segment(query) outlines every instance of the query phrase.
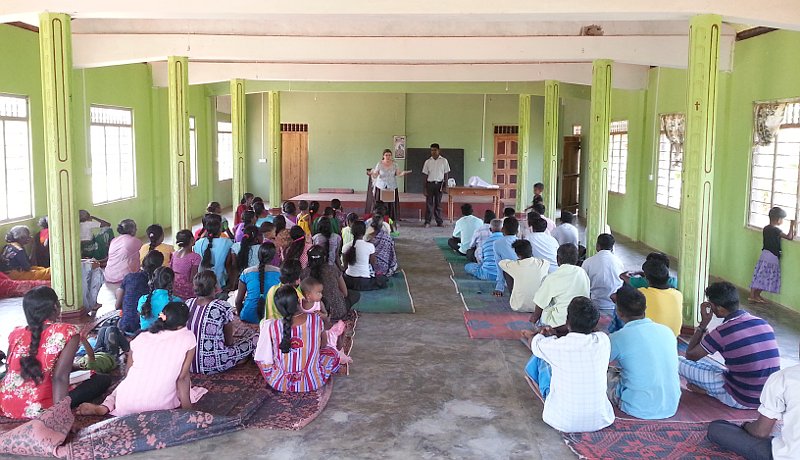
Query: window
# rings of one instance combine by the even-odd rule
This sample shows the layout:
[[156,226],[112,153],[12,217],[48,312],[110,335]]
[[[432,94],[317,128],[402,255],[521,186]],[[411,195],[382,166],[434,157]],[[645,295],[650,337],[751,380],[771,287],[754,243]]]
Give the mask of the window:
[[90,106],[90,132],[92,171],[92,195],[94,204],[100,204],[135,197],[135,170],[132,121],[132,109]]
[[233,157],[232,134],[232,122],[217,122],[217,134],[218,138],[217,145],[218,177],[218,181],[231,180],[233,177]]
[[610,124],[609,148],[609,183],[608,187],[609,191],[624,194],[626,191],[626,171],[628,147],[628,121],[617,121]]
[[798,185],[800,177],[800,102],[794,102],[786,105],[782,119],[772,141],[767,145],[755,146],[753,152],[751,178],[750,203],[748,218],[748,225],[761,228],[769,224],[768,212],[773,206],[781,207],[787,214],[787,219],[784,220],[783,231],[788,233],[789,221],[798,219]]
[[31,160],[29,128],[28,102],[26,97],[0,95],[0,221],[6,221],[32,217],[32,197]]
[[[667,114],[661,116],[661,129],[659,137],[657,181],[656,192],[656,203],[674,209],[680,209],[681,200],[683,145],[685,118],[684,114]],[[670,129],[674,143],[670,141],[670,137],[665,129]]]
[[190,186],[198,186],[198,169],[197,146],[197,137],[195,121],[195,117],[189,117],[189,144],[190,150],[189,154],[190,160]]

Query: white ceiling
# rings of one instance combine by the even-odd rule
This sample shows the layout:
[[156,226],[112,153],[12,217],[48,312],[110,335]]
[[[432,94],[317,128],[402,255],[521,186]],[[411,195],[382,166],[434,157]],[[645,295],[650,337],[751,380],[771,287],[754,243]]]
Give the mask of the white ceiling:
[[[752,25],[800,30],[800,0],[676,0],[664,1],[622,0],[473,0],[335,1],[311,0],[288,2],[232,0],[223,2],[207,0],[139,0],[135,2],[110,2],[106,0],[1,0],[0,22],[22,21],[37,26],[40,11],[68,12],[73,18],[73,60],[75,67],[86,68],[142,62],[153,63],[155,85],[166,85],[166,58],[173,55],[190,57],[189,78],[192,84],[215,82],[237,78],[274,81],[403,82],[521,82],[551,79],[586,85],[591,82],[591,62],[596,59],[612,59],[615,63],[614,86],[622,88],[643,88],[649,66],[685,68],[688,60],[688,19],[697,14],[712,13],[721,15],[725,24],[722,31],[720,69],[731,70],[736,30]],[[603,28],[604,36],[580,36],[581,28],[595,23]]]

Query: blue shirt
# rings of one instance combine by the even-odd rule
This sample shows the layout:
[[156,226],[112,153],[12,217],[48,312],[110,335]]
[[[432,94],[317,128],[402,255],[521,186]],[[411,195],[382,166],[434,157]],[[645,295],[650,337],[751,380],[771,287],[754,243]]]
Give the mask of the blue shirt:
[[617,361],[621,371],[620,383],[616,390],[620,400],[620,409],[630,415],[644,419],[661,419],[673,416],[677,410],[681,394],[678,366],[677,342],[674,334],[668,327],[654,322],[647,318],[627,322],[622,329],[610,335],[611,343],[611,361]]
[[481,248],[482,257],[482,261],[479,268],[479,274],[478,278],[483,279],[496,279],[499,269],[497,265],[497,261],[495,256],[494,243],[503,237],[502,232],[494,232],[483,244]]
[[122,309],[122,313],[118,325],[121,331],[132,333],[138,331],[140,327],[138,308],[139,298],[149,293],[149,277],[147,273],[143,271],[126,274],[119,288],[123,290]]
[[141,296],[138,302],[137,310],[139,314],[140,324],[140,328],[144,330],[148,329],[156,320],[168,302],[182,302],[182,298],[175,296],[170,296],[167,290],[163,289],[157,289],[152,293],[151,300],[151,305],[152,311],[151,316],[145,318],[141,316],[141,310],[148,297],[149,294]]
[[266,294],[272,286],[279,284],[280,272],[276,267],[265,267],[264,280],[264,290],[260,292],[260,284],[258,266],[249,268],[243,272],[239,279],[246,287],[246,295],[243,304],[242,310],[239,316],[242,321],[254,324],[258,324],[260,320],[258,310],[258,306],[259,300],[264,298]]
[[[233,241],[228,238],[214,238],[211,250],[211,256],[212,268],[217,278],[218,286],[221,287],[227,285],[227,272],[225,266],[226,261],[231,251]],[[194,246],[194,252],[198,254],[202,257],[206,248],[208,247],[208,238],[205,237],[198,240]]]
[[[502,260],[517,260],[518,258],[515,251],[512,247],[512,245],[518,238],[514,235],[504,235],[494,242],[494,250],[496,263]],[[497,269],[496,284],[495,290],[502,292],[504,291],[506,285],[503,270]]]

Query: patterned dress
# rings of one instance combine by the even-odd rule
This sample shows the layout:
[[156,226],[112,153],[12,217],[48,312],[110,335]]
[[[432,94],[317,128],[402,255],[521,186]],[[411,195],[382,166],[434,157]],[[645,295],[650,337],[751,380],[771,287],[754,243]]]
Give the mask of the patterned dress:
[[221,300],[214,300],[206,305],[198,305],[196,297],[185,301],[190,309],[190,317],[186,327],[195,334],[197,345],[194,359],[191,366],[191,373],[212,374],[223,372],[233,367],[240,361],[251,355],[255,348],[259,335],[254,331],[245,328],[244,336],[237,337],[236,343],[231,346],[226,346],[224,340],[224,326],[234,320],[234,308],[226,302]]
[[382,229],[374,235],[370,241],[375,247],[375,251],[376,263],[375,267],[376,275],[392,276],[398,269],[398,264],[396,256],[394,242],[384,229]]
[[20,359],[28,355],[31,338],[31,334],[26,327],[17,327],[9,336],[8,370],[6,375],[0,384],[0,415],[12,418],[35,418],[53,405],[52,394],[52,374],[61,352],[72,337],[79,334],[79,328],[75,325],[63,323],[54,323],[47,321],[44,326],[40,341],[37,358],[42,365],[43,381],[37,386],[33,380],[24,380],[21,374]]

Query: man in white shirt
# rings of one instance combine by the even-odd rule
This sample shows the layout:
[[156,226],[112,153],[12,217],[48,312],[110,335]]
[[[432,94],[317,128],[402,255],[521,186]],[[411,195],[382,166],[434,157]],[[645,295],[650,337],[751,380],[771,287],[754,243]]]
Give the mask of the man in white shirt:
[[620,274],[624,272],[624,266],[622,262],[613,252],[615,240],[611,234],[603,233],[598,236],[596,244],[597,253],[584,261],[582,267],[586,272],[590,281],[590,297],[600,312],[602,329],[607,332],[609,326],[614,317],[615,305],[610,296],[617,291],[623,284]]
[[[605,333],[593,331],[600,316],[588,297],[576,297],[569,303],[567,321],[568,334],[558,339],[553,328],[543,328],[522,332],[523,337],[529,340],[533,357],[526,367],[526,372],[538,386],[545,400],[542,418],[548,425],[562,432],[594,432],[611,425],[615,419],[613,408],[607,396],[607,372],[611,349],[609,337]],[[542,391],[541,383],[548,383],[547,390]]]
[[472,262],[481,263],[482,261],[482,253],[481,249],[485,241],[491,237],[492,233],[490,226],[491,223],[496,217],[495,213],[491,210],[486,210],[484,215],[483,224],[475,231],[469,244],[469,248],[466,253],[468,261]]
[[558,249],[557,256],[559,268],[545,278],[534,297],[536,308],[530,320],[533,324],[546,325],[564,331],[567,317],[567,308],[574,297],[590,297],[590,283],[586,272],[576,265],[578,261],[578,248],[571,244],[563,244]]
[[530,226],[531,232],[527,234],[525,238],[531,243],[534,257],[548,261],[550,265],[549,269],[549,273],[553,272],[558,268],[557,253],[559,245],[555,238],[546,232],[547,222],[534,212],[528,213],[528,225]]
[[454,230],[452,236],[448,241],[448,246],[461,255],[466,255],[475,232],[483,223],[480,218],[473,215],[473,208],[471,204],[467,203],[461,205],[462,217],[456,221]]
[[443,219],[441,213],[441,204],[442,194],[445,189],[450,170],[449,164],[446,158],[440,156],[439,147],[438,142],[431,144],[431,157],[424,162],[422,172],[425,176],[425,182],[424,193],[426,197],[426,202],[425,227],[430,227],[430,223],[432,219],[436,220],[437,226],[443,226]]
[[574,215],[567,211],[562,211],[560,219],[562,223],[556,227],[550,234],[558,241],[559,245],[570,243],[575,245],[576,247],[579,246],[579,233],[577,228],[573,225]]
[[547,261],[533,257],[531,245],[528,240],[521,239],[513,242],[512,246],[519,260],[502,260],[497,264],[504,272],[514,280],[510,301],[511,308],[515,311],[534,312],[536,306],[533,299],[543,280],[548,273],[549,265]]

